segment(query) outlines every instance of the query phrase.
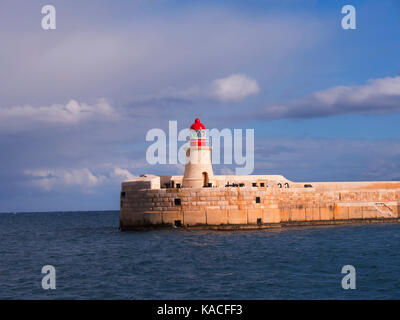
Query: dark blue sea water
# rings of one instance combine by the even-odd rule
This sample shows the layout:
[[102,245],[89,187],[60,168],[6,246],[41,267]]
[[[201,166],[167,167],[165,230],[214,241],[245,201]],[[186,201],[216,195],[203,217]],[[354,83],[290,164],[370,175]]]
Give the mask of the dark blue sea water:
[[[362,299],[400,299],[400,224],[388,224],[295,228],[267,231],[192,231],[177,229],[137,232],[118,232],[118,212],[68,212],[62,213],[0,213],[0,299]],[[41,286],[41,267],[50,264],[56,268],[56,290],[43,290]],[[341,286],[341,268],[349,264],[356,268],[356,290],[343,290]]]

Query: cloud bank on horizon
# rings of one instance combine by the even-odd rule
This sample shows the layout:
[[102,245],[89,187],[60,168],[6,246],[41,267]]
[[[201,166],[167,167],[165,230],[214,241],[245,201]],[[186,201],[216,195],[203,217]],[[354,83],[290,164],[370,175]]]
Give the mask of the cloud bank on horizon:
[[259,116],[265,119],[305,118],[323,117],[344,114],[390,114],[400,112],[400,76],[394,77],[387,77],[380,79],[370,79],[367,84],[354,86],[337,86],[312,93],[306,97],[289,102],[285,104],[268,106],[260,110]]
[[[155,127],[167,129],[168,120],[177,120],[180,128],[189,126],[195,116],[199,116],[208,128],[255,128],[255,173],[285,174],[291,180],[389,180],[400,178],[400,136],[397,125],[400,120],[400,75],[396,74],[400,47],[393,41],[400,37],[400,22],[390,2],[354,1],[358,14],[359,29],[346,32],[340,28],[341,13],[337,5],[297,1],[265,2],[249,1],[245,7],[238,4],[218,4],[206,1],[200,4],[190,1],[183,7],[169,0],[162,2],[122,1],[117,5],[109,0],[78,2],[53,1],[58,13],[57,29],[47,32],[40,28],[40,4],[5,0],[1,5],[8,10],[0,10],[0,122],[0,211],[118,209],[120,181],[132,178],[142,173],[169,174],[182,173],[182,166],[152,166],[145,161],[146,132]],[[219,165],[214,167],[217,174],[235,171],[229,165]],[[374,21],[381,21],[380,29],[369,23],[372,11]],[[367,128],[381,128],[379,134]]]
[[[256,119],[263,119],[268,120],[297,118],[302,119],[331,116],[345,114],[391,114],[400,112],[400,76],[377,79],[370,79],[366,85],[346,86],[338,86],[314,92],[303,98],[296,99],[280,105],[272,105],[258,109],[255,115]],[[127,110],[114,108],[105,98],[101,98],[92,105],[72,99],[65,105],[57,104],[49,106],[41,106],[37,107],[26,105],[0,108],[0,131],[9,132],[32,130],[44,125],[74,125],[101,120],[120,122],[124,117],[129,118],[129,113],[123,114]],[[257,81],[243,74],[234,74],[224,78],[213,80],[211,85],[200,87],[193,87],[186,89],[169,89],[151,96],[137,98],[139,102],[169,99],[184,99],[188,101],[200,101],[214,99],[222,103],[239,102],[252,95],[258,94],[260,90]],[[247,110],[243,110],[243,116],[247,116]]]

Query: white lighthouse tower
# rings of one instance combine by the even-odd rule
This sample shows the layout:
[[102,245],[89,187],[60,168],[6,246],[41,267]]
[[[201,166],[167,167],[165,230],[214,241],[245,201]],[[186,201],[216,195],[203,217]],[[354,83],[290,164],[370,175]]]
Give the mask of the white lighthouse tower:
[[197,117],[190,128],[190,147],[186,151],[186,162],[183,180],[182,183],[184,188],[191,188],[210,187],[216,184],[215,183],[211,161],[211,150],[212,148],[209,143],[209,140],[206,135],[206,128]]

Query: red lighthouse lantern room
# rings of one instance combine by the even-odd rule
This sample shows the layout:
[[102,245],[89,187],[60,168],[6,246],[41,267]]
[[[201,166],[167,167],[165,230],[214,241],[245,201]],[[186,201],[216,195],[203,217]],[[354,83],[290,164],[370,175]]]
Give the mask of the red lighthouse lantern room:
[[207,146],[207,144],[206,139],[207,141],[206,133],[206,129],[204,125],[200,122],[200,119],[196,118],[194,123],[191,125],[190,130],[190,146]]

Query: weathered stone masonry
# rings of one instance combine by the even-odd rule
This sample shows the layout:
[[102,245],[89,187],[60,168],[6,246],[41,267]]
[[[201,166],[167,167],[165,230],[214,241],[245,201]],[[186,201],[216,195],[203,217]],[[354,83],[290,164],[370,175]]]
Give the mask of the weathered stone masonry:
[[121,196],[121,202],[120,225],[122,230],[149,227],[175,226],[210,228],[218,229],[241,228],[262,228],[295,224],[329,224],[334,223],[384,221],[399,221],[400,189],[361,189],[328,191],[311,188],[276,188],[245,187],[195,188],[142,189],[136,185],[123,184]]

